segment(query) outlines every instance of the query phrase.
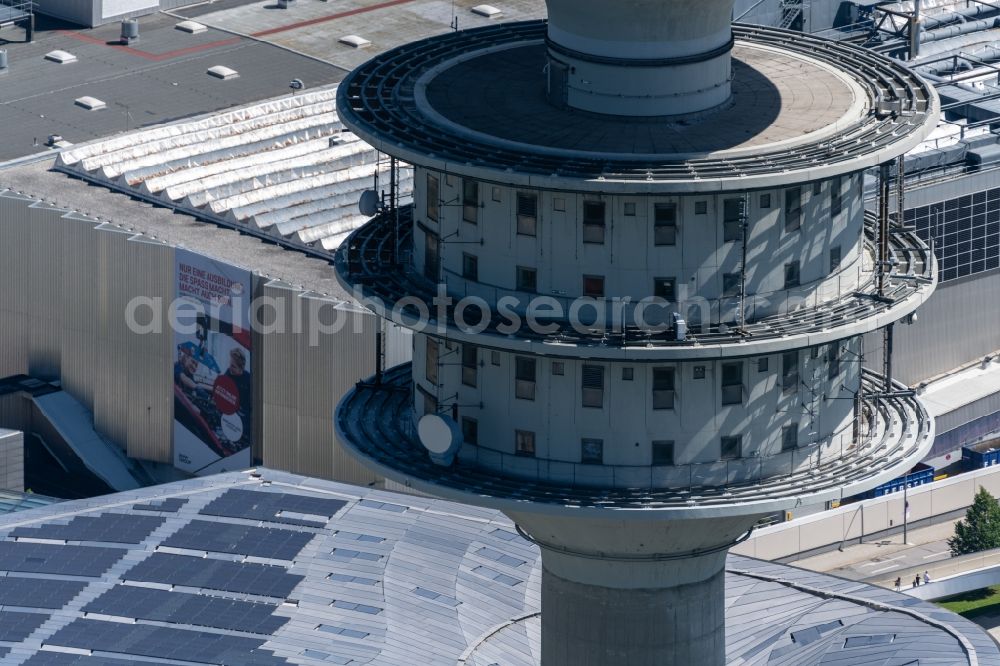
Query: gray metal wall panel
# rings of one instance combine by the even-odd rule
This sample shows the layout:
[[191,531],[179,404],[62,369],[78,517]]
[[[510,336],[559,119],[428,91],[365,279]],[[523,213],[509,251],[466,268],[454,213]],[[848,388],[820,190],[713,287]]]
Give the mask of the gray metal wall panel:
[[20,492],[24,491],[24,446],[23,433],[16,431],[0,432],[0,488]]
[[[261,408],[263,415],[263,461],[265,466],[284,471],[297,470],[298,448],[297,397],[298,391],[298,338],[292,324],[296,317],[283,306],[277,314],[281,317],[280,321],[275,318],[275,312],[269,308],[260,308],[262,331],[272,327],[273,331],[263,335],[262,355]],[[279,282],[268,282],[262,289],[262,296],[276,303],[290,303],[295,300],[296,290]]]
[[29,345],[28,371],[30,375],[48,380],[58,379],[60,375],[61,336],[62,320],[62,280],[63,216],[67,211],[36,203],[29,207],[29,218],[31,226],[30,241],[27,250],[30,276],[28,309]]
[[28,368],[27,306],[29,295],[28,255],[25,251],[30,239],[29,200],[11,193],[0,194],[0,278],[4,287],[0,291],[0,376],[26,373]]
[[77,219],[73,215],[64,217],[62,229],[64,240],[61,261],[63,267],[61,279],[62,309],[60,340],[61,382],[64,389],[91,411],[93,407],[97,320],[95,315],[97,306],[96,285],[98,270],[99,240],[94,221]]
[[[173,388],[172,375],[172,331],[166,325],[153,332],[139,333],[127,328],[126,310],[108,313],[120,319],[126,328],[128,367],[128,404],[126,434],[126,452],[130,457],[164,463],[172,463]],[[173,297],[175,277],[174,249],[163,244],[139,238],[128,241],[126,249],[128,260],[128,298],[143,297],[154,299],[163,304],[169,304]]]
[[[1000,348],[1000,309],[997,305],[997,296],[1000,292],[1000,271],[980,274],[940,285],[932,297],[918,311],[918,321],[911,325],[897,325],[895,329],[893,363],[893,375],[905,383],[912,385],[982,358]],[[866,364],[877,369],[881,368],[881,335],[865,336]]]

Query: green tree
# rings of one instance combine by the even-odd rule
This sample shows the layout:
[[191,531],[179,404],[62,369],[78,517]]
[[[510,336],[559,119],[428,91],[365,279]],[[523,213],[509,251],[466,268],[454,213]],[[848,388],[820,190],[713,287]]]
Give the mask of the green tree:
[[972,505],[968,508],[964,520],[959,520],[955,526],[955,534],[948,542],[952,557],[996,548],[1000,548],[1000,502],[981,486],[976,494]]

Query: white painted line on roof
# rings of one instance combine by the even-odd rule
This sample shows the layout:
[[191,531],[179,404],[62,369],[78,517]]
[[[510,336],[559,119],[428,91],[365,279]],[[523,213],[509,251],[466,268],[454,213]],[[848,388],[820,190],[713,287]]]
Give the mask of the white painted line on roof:
[[932,557],[935,557],[943,555],[950,555],[951,550],[944,550],[946,551],[942,551],[934,553],[929,554],[922,557],[922,559],[928,559]]
[[872,570],[871,573],[876,574],[894,569],[899,568],[902,564],[894,564],[887,567]]
[[899,555],[892,558],[879,559],[859,565],[860,567],[875,566],[889,562],[892,562],[900,559],[904,559],[908,555]]

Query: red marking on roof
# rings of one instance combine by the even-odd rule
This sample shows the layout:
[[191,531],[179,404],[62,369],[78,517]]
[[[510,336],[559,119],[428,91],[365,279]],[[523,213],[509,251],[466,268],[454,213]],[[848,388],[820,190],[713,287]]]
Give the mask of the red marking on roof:
[[391,7],[408,3],[414,0],[389,0],[373,5],[354,9],[330,15],[318,17],[286,25],[257,32],[250,34],[254,37],[262,37],[287,31],[302,27],[318,24],[338,19]]
[[205,50],[233,44],[240,41],[240,37],[234,37],[201,44],[157,54],[145,52],[131,47],[120,44],[109,43],[103,40],[81,33],[73,31],[59,31],[64,35],[82,42],[106,46],[153,62],[158,62]]

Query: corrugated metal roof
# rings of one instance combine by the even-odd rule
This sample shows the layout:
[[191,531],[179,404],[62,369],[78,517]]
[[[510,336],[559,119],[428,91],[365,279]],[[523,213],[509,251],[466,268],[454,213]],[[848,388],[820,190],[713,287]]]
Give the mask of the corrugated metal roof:
[[[141,657],[213,664],[316,664],[537,666],[539,657],[540,559],[537,547],[520,538],[507,518],[495,511],[260,470],[260,475],[232,473],[56,505],[0,518],[0,569],[15,573],[0,577],[0,603],[13,612],[42,614],[46,620],[10,642],[19,662],[28,666],[98,663],[91,658],[60,654],[68,648],[101,655],[102,664]],[[985,632],[963,619],[905,595],[783,565],[731,556],[726,580],[727,648],[729,664],[848,665],[904,664],[909,659],[952,665],[969,663],[970,645],[982,666],[1000,665],[1000,652]],[[36,540],[15,542],[14,534]],[[76,570],[83,578],[65,578]]]
[[[78,146],[60,153],[57,168],[90,181],[108,185],[153,202],[163,204],[227,226],[245,226],[292,244],[333,251],[348,233],[368,219],[359,214],[357,204],[362,192],[373,187],[375,175],[388,179],[389,165],[375,150],[344,129],[336,114],[336,85],[271,100],[188,121],[168,124]],[[401,171],[400,186],[404,201],[410,197],[413,171],[407,167]]]

